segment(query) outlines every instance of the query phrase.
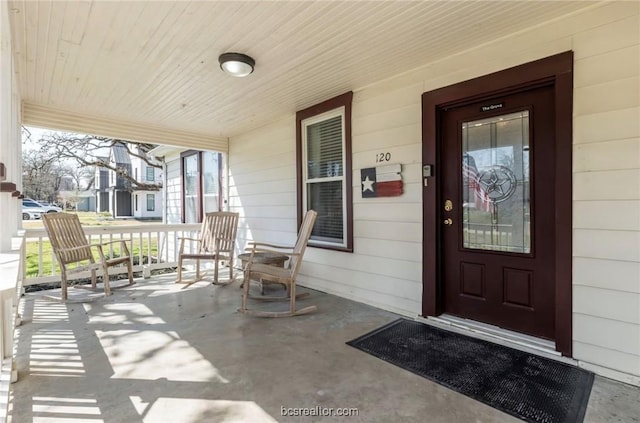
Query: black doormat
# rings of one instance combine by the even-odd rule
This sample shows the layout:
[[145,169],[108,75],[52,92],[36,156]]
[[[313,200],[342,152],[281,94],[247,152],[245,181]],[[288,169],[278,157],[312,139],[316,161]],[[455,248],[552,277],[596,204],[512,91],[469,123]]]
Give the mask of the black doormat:
[[583,421],[594,377],[593,373],[556,361],[493,343],[444,330],[425,324],[404,319],[399,319],[351,341],[347,344],[486,404],[528,422],[558,423]]

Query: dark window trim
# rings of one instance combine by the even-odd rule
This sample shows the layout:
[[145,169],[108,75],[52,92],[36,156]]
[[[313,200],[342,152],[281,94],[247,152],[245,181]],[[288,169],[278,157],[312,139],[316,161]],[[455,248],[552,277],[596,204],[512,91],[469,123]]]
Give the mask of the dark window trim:
[[344,175],[346,183],[345,197],[346,205],[346,247],[314,244],[310,239],[309,245],[314,247],[347,252],[353,252],[353,207],[352,152],[352,140],[351,127],[352,105],[353,92],[346,93],[300,111],[296,112],[296,161],[297,183],[297,224],[299,229],[302,222],[305,206],[303,196],[303,166],[302,159],[303,155],[302,136],[302,121],[317,115],[328,112],[337,108],[344,107],[345,113],[344,118],[345,126],[344,130],[345,134],[345,140]]
[[[204,206],[204,202],[203,183],[202,179],[203,173],[203,157],[204,151],[196,150],[187,150],[180,153],[180,169],[181,191],[181,222],[185,223],[186,218],[185,209],[185,204],[186,190],[184,170],[185,169],[184,162],[185,158],[190,156],[197,155],[198,162],[197,171],[199,176],[197,184],[198,184],[197,191],[198,196],[197,213],[197,218],[198,222],[202,222]],[[213,151],[211,152],[218,155],[218,185],[219,189],[218,194],[218,209],[222,211],[222,154],[218,152]]]
[[[186,194],[185,173],[184,175],[185,167],[185,158],[195,155],[197,155],[198,163],[197,169],[199,175],[202,175],[202,161],[201,152],[197,150],[188,150],[180,153],[181,175],[181,219],[182,223],[186,223],[185,202]],[[196,212],[198,222],[202,222],[202,187],[201,178],[198,178],[197,187],[198,199],[199,199]]]

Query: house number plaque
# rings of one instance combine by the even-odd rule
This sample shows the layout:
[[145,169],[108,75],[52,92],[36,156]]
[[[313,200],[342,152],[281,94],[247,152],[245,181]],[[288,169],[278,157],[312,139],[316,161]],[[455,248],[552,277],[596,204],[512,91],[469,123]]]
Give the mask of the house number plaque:
[[391,160],[391,153],[389,152],[382,152],[380,153],[376,153],[376,163],[387,162]]

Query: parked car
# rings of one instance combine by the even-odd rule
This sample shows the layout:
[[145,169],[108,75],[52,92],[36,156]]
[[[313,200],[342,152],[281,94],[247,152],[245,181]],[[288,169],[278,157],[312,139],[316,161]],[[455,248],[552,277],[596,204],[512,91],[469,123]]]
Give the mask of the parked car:
[[56,206],[44,205],[36,201],[31,199],[26,198],[22,200],[22,204],[23,208],[34,209],[40,209],[44,211],[44,213],[61,212],[62,209]]
[[27,208],[23,207],[22,212],[22,219],[25,220],[34,220],[41,219],[41,217],[45,210],[33,208]]

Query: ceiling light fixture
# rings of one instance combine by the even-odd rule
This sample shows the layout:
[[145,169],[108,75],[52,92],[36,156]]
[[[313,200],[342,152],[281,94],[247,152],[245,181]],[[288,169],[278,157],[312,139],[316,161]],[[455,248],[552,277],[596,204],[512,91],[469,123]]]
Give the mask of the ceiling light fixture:
[[254,59],[244,54],[238,53],[224,53],[219,56],[219,61],[221,69],[232,76],[239,77],[245,77],[253,72],[255,63]]

